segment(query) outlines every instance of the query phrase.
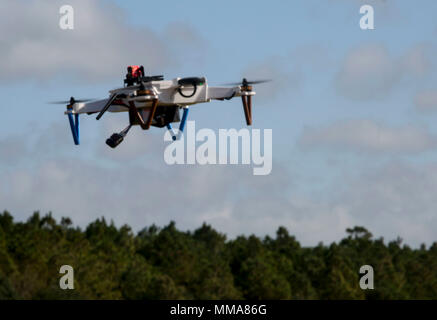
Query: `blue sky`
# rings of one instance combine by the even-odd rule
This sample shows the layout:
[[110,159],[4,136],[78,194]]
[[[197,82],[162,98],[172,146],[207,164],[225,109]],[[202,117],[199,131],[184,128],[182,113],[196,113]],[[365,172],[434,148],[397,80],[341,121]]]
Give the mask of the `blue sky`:
[[[138,228],[153,223],[163,225],[174,219],[182,229],[194,229],[204,221],[232,237],[242,233],[273,234],[279,225],[284,225],[306,245],[339,240],[348,226],[363,225],[376,235],[391,240],[399,236],[412,245],[435,242],[437,235],[437,202],[433,197],[437,189],[437,99],[436,66],[437,24],[434,17],[436,1],[348,1],[344,0],[314,1],[223,1],[219,2],[69,1],[75,10],[75,29],[67,31],[58,28],[60,1],[8,1],[0,6],[0,92],[2,96],[0,128],[0,203],[19,219],[26,219],[33,210],[52,211],[56,217],[69,216],[81,227],[104,214],[118,225],[126,223]],[[46,101],[77,97],[105,97],[108,90],[121,85],[127,64],[143,64],[148,71],[171,78],[179,76],[207,76],[210,85],[236,81],[245,76],[252,78],[274,78],[273,82],[257,88],[254,110],[254,128],[273,128],[273,170],[270,176],[254,177],[251,169],[243,166],[167,166],[163,161],[163,131],[155,128],[146,135],[136,127],[117,150],[109,150],[103,142],[111,133],[124,127],[126,120],[122,115],[109,115],[97,123],[93,117],[82,117],[82,146],[73,146],[63,106],[47,105]],[[241,102],[237,99],[227,102],[219,101],[193,107],[190,116],[198,128],[239,128],[245,126]],[[360,30],[359,7],[370,3],[375,9],[375,30]]]

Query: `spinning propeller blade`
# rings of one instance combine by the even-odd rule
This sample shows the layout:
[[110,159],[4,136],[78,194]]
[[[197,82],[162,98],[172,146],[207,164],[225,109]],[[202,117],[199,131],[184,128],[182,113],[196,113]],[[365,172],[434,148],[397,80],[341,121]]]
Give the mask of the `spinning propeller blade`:
[[230,85],[235,86],[239,85],[244,86],[255,84],[259,84],[269,82],[273,80],[269,79],[262,79],[250,81],[246,81],[248,80],[245,78],[243,78],[242,82],[237,82],[222,84],[225,85]]
[[85,102],[94,100],[96,99],[79,99],[77,100],[73,97],[71,97],[70,100],[52,101],[48,102],[48,104],[71,104]]

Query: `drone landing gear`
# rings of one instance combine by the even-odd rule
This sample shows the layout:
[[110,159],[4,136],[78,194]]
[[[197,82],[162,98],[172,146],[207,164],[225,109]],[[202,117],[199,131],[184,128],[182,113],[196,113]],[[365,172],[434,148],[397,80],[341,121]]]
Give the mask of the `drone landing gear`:
[[189,111],[189,107],[184,107],[183,109],[183,113],[181,121],[179,127],[178,134],[176,135],[173,130],[171,123],[168,123],[166,126],[167,128],[170,132],[172,136],[173,141],[176,141],[182,134],[185,127],[185,126]]
[[118,133],[115,133],[111,135],[111,137],[106,140],[106,144],[112,148],[114,148],[118,146],[123,140],[126,135],[132,126],[130,123],[125,129]]
[[176,137],[177,138],[173,130],[171,123],[168,123],[166,126],[172,137],[172,140],[175,141],[176,141]]
[[73,114],[70,112],[66,113],[68,114],[69,121],[72,134],[75,145],[79,145],[80,143],[79,124],[79,114],[74,114],[74,118],[73,119]]
[[249,125],[249,127],[252,123],[252,100],[250,95],[246,96],[242,95],[241,98],[242,98],[243,108],[246,120],[247,125]]

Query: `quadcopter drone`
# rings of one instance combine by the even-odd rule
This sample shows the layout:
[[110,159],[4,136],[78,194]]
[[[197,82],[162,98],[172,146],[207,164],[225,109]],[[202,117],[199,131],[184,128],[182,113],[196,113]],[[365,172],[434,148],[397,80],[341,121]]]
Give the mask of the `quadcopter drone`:
[[[162,75],[152,76],[145,76],[144,66],[128,66],[126,76],[123,87],[109,91],[109,98],[93,101],[89,99],[76,100],[72,96],[69,101],[59,101],[51,103],[68,104],[65,112],[68,116],[72,134],[75,145],[79,145],[79,114],[98,114],[96,118],[98,120],[107,112],[128,112],[129,118],[129,125],[118,133],[114,133],[106,140],[106,144],[112,148],[118,147],[132,126],[138,125],[144,130],[148,130],[152,126],[161,128],[166,127],[171,133],[173,140],[177,140],[184,129],[190,106],[195,104],[209,102],[213,100],[228,100],[241,95],[244,113],[247,125],[252,125],[252,96],[256,94],[252,89],[252,84],[262,83],[270,80],[248,81],[244,78],[242,83],[232,83],[227,85],[233,87],[209,87],[205,77],[196,77],[178,78],[166,81]],[[180,122],[177,136],[172,129],[172,123]],[[184,111],[181,118],[180,114],[181,108]]]

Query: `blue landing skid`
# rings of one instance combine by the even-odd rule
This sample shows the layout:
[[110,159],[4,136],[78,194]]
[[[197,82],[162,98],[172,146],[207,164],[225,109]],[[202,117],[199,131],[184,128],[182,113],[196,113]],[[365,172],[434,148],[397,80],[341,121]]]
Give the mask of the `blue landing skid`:
[[80,143],[79,121],[79,114],[74,114],[74,119],[72,113],[68,113],[68,116],[71,130],[73,138],[75,145],[79,145]]
[[172,137],[173,141],[176,141],[177,138],[175,134],[174,133],[171,123],[170,123],[166,125],[167,129],[169,130]]
[[176,141],[183,133],[184,128],[185,128],[187,117],[188,117],[189,109],[188,107],[184,108],[183,109],[183,113],[181,121],[179,127],[179,131],[177,136],[174,134],[171,123],[167,124],[167,128],[170,132],[172,136],[173,141]]

